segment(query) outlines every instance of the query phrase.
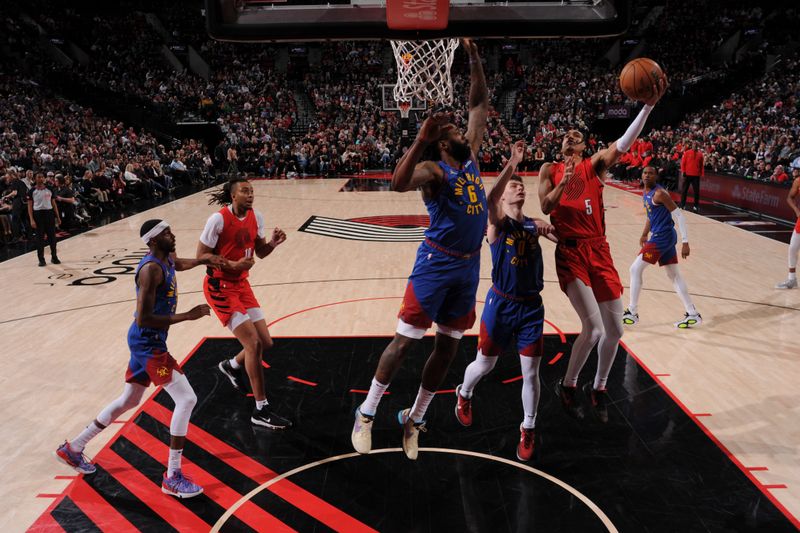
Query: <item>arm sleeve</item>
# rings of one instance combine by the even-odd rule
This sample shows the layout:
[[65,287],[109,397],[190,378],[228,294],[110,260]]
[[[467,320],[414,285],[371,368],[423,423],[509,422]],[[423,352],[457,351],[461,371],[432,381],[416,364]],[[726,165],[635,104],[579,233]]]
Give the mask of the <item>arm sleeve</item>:
[[254,211],[257,221],[257,234],[258,238],[266,238],[265,224],[263,216],[259,211]]
[[687,226],[682,210],[678,207],[672,213],[673,219],[677,222],[681,238],[682,243],[688,243],[688,239]]
[[621,152],[627,152],[631,147],[641,132],[648,117],[654,106],[645,105],[631,124],[623,135],[616,141],[617,149]]
[[219,238],[224,226],[224,219],[220,213],[213,213],[208,219],[200,238],[200,242],[212,249],[216,247]]

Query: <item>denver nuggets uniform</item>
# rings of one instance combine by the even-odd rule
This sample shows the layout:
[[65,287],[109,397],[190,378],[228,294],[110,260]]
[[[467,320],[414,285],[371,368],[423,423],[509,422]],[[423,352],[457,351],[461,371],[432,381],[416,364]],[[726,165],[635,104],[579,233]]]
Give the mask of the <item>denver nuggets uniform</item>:
[[412,270],[398,317],[406,323],[419,328],[429,328],[434,320],[437,324],[459,330],[469,329],[475,322],[475,296],[479,280],[480,260],[480,250],[488,216],[485,190],[477,166],[473,160],[468,160],[461,169],[451,167],[443,162],[437,162],[444,174],[444,181],[436,197],[424,200],[431,221],[425,233],[425,239],[418,249],[415,265]]
[[540,294],[543,287],[543,261],[534,220],[525,216],[522,223],[506,216],[500,226],[500,231],[495,242],[490,245],[493,266],[492,273],[493,283],[486,296],[486,303],[481,319],[479,347],[484,356],[498,357],[516,334],[518,353],[527,356],[541,356],[542,350],[544,311]]
[[[129,367],[126,373],[126,382],[136,383],[147,386],[152,382],[156,385],[161,385],[170,381],[173,369],[182,373],[175,359],[169,354],[166,344],[168,328],[160,329],[138,326],[134,315],[134,320],[128,331],[128,343],[130,351]],[[156,289],[156,294],[153,311],[154,315],[174,315],[176,310],[178,293],[174,262],[169,258],[166,264],[149,253],[140,261],[135,273],[137,298],[139,293],[138,275],[144,265],[151,262],[156,263],[162,269],[164,280]]]
[[653,189],[643,195],[643,202],[650,224],[651,235],[640,251],[643,261],[654,265],[657,261],[660,266],[678,263],[678,256],[676,248],[677,240],[677,234],[674,228],[674,222],[670,212],[664,205],[653,203],[654,194],[663,187],[657,184]]

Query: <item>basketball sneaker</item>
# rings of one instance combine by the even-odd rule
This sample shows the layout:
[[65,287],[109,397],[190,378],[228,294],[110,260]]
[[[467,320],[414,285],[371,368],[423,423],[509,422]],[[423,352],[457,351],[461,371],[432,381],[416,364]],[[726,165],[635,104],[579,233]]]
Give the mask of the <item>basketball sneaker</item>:
[[583,418],[583,410],[576,400],[575,398],[577,387],[570,387],[563,385],[563,378],[560,378],[555,386],[555,392],[561,401],[562,406],[568,415],[571,417],[579,420]]
[[355,411],[355,420],[351,436],[351,441],[354,448],[358,453],[365,454],[371,452],[371,431],[374,420],[374,416],[370,416],[362,414],[359,406]]
[[633,313],[628,309],[626,307],[622,318],[623,324],[628,325],[636,325],[639,321],[639,316],[637,313]]
[[534,448],[535,432],[533,427],[528,429],[520,426],[520,439],[516,451],[516,455],[519,460],[525,462],[529,461],[533,454]]
[[268,405],[260,409],[254,408],[251,417],[251,423],[260,426],[275,430],[281,430],[290,428],[292,426],[292,422],[284,418],[269,410],[269,406]]
[[797,279],[787,279],[775,285],[776,290],[777,289],[790,289],[797,288],[798,284]]
[[161,488],[163,493],[174,496],[178,498],[190,498],[198,495],[203,492],[203,488],[184,476],[179,469],[171,477],[167,477],[167,473],[164,471]]
[[472,414],[471,399],[465,399],[460,395],[461,383],[456,387],[455,391],[457,398],[457,402],[455,408],[455,414],[458,421],[462,426],[468,427],[472,425]]
[[227,359],[219,363],[218,368],[223,375],[228,378],[234,388],[242,393],[247,393],[247,387],[242,377],[240,369],[234,369],[231,365],[230,360]]
[[598,390],[594,389],[591,381],[587,381],[583,388],[583,392],[588,400],[591,412],[598,420],[604,424],[608,422],[607,393],[606,389]]
[[403,434],[402,445],[405,455],[411,460],[416,460],[418,456],[418,439],[419,433],[427,431],[424,420],[420,422],[415,422],[409,417],[411,409],[410,408],[398,412],[398,421],[403,427]]
[[83,453],[72,450],[67,440],[62,445],[58,447],[55,453],[56,458],[61,462],[71,467],[78,472],[84,474],[91,474],[96,471],[96,467],[88,461]]
[[675,327],[681,329],[687,329],[693,326],[698,326],[702,324],[702,316],[698,313],[692,313],[694,314],[685,313],[684,318],[674,324]]

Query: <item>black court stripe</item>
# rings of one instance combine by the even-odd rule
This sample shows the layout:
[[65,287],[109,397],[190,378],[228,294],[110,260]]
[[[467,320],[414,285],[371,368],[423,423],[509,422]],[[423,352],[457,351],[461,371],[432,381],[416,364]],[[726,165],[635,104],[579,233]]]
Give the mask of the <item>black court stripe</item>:
[[[112,450],[129,463],[134,466],[160,489],[162,478],[165,468],[162,464],[123,436],[118,439],[111,447]],[[191,512],[209,524],[213,524],[227,511],[211,499],[206,493],[187,499],[174,498],[175,504],[184,506]],[[227,521],[231,530],[240,531],[254,531],[234,516]]]
[[140,531],[171,532],[177,530],[167,523],[154,511],[147,505],[139,499],[111,475],[101,465],[96,465],[97,470],[94,474],[84,477],[84,481],[92,487],[97,493],[111,504],[121,514]]
[[[255,481],[205,450],[191,440],[192,436],[190,429],[184,451],[185,457],[238,493],[244,495],[261,485]],[[297,531],[329,532],[334,530],[296,507],[282,498],[267,490],[259,494],[250,501],[288,526]],[[170,429],[143,411],[135,422],[138,426],[163,442],[167,441]],[[223,436],[216,435],[217,438],[238,449],[235,441],[231,441]],[[169,407],[169,397],[158,395],[159,403]],[[248,422],[245,431],[253,432]],[[211,428],[205,427],[203,429],[210,432]],[[196,419],[193,423],[200,425]],[[230,523],[226,522],[226,529]],[[312,523],[313,527],[309,528]]]
[[74,531],[93,533],[95,532],[102,533],[102,530],[93,523],[86,514],[82,512],[74,502],[66,495],[62,500],[51,512],[51,516],[64,530],[69,532]]

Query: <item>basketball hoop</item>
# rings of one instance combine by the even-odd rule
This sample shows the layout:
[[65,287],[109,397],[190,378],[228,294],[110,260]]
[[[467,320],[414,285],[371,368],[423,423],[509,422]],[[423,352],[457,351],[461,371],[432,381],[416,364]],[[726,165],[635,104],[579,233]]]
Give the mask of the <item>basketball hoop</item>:
[[411,102],[409,101],[399,101],[398,105],[400,112],[402,118],[407,119],[409,116],[410,111],[411,107]]
[[453,95],[450,71],[452,66],[455,51],[459,44],[459,39],[441,39],[425,41],[391,41],[397,65],[397,82],[393,90],[394,99],[400,103],[410,102],[415,97],[433,104],[453,105]]

